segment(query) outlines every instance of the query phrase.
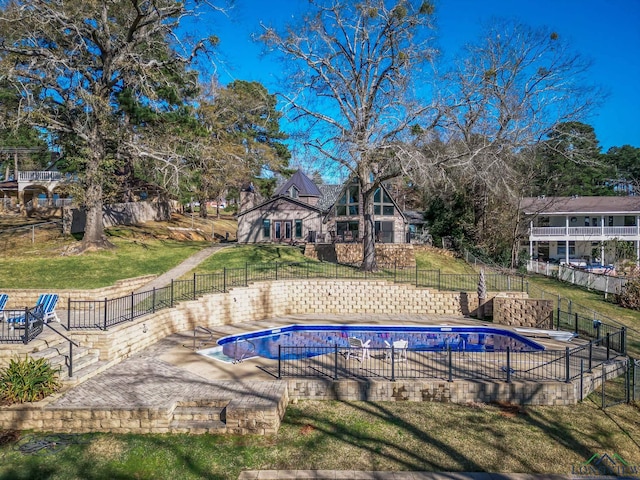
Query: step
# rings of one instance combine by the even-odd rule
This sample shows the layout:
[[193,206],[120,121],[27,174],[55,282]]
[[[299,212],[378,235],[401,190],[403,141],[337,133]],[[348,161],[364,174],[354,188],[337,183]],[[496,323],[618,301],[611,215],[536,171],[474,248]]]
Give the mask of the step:
[[220,421],[198,422],[200,421],[172,421],[169,426],[169,433],[205,434],[223,434],[227,432],[226,424]]
[[96,359],[93,363],[90,363],[77,368],[74,360],[74,364],[73,377],[67,377],[67,369],[63,373],[63,383],[68,386],[73,386],[83,382],[104,371],[113,366],[113,361],[101,361]]
[[[65,365],[65,358],[69,353],[68,345],[64,345],[59,347],[52,347],[30,354],[34,358],[46,358],[52,366]],[[89,354],[90,349],[81,347],[73,347],[73,355],[74,361]]]

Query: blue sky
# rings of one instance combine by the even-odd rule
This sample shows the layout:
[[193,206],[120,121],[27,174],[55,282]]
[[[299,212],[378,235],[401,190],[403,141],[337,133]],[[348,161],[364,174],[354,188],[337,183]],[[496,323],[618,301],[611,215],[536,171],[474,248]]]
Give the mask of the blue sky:
[[[466,43],[475,40],[480,33],[480,26],[494,17],[515,18],[532,26],[548,26],[569,40],[574,49],[594,62],[591,72],[594,81],[608,90],[610,95],[594,117],[585,120],[594,127],[603,152],[614,146],[630,145],[640,147],[640,26],[640,0],[435,0],[439,42],[445,56],[452,55]],[[252,41],[252,34],[259,33],[261,20],[267,24],[281,24],[297,17],[306,4],[305,0],[236,0],[226,19],[219,15],[201,21],[200,29],[219,36],[221,54],[225,61],[217,66],[217,74],[220,81],[225,84],[234,79],[262,82],[272,94],[277,91],[280,64],[272,57],[262,55],[262,46]]]

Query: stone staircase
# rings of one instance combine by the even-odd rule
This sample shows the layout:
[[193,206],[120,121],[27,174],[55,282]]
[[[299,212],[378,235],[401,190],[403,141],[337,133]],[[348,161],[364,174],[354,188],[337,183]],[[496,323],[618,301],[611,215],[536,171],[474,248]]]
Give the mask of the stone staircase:
[[196,401],[178,402],[173,411],[173,418],[169,426],[169,433],[175,433],[202,434],[206,433],[213,434],[223,434],[227,432],[226,417],[226,409],[229,401],[203,400],[205,401]]
[[59,378],[65,386],[72,386],[82,382],[105,370],[113,363],[99,360],[99,350],[78,346],[73,346],[73,377],[69,377],[68,363],[69,359],[69,342],[63,338],[56,335],[46,335],[47,339],[43,340],[37,339],[28,345],[29,350],[28,355],[35,359],[42,358],[47,360],[54,370],[59,371]]

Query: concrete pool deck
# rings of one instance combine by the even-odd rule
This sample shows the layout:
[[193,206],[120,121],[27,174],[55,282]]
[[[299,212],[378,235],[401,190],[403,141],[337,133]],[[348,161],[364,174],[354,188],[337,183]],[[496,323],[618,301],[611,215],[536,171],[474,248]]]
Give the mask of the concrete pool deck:
[[[364,315],[352,314],[345,316],[322,314],[324,315],[296,315],[274,318],[255,322],[213,327],[209,329],[213,334],[209,340],[209,335],[199,330],[196,336],[196,351],[215,346],[218,339],[227,336],[266,329],[277,328],[293,324],[330,324],[345,325],[350,324],[373,325],[414,325],[487,326],[514,330],[509,327],[457,316],[368,314]],[[226,363],[194,354],[194,338],[193,331],[175,334],[163,340],[163,347],[159,353],[159,359],[210,380],[265,381],[275,380],[273,376],[266,372],[261,368],[273,367],[276,361],[262,358],[250,358],[235,364]],[[550,349],[563,349],[567,346],[574,346],[578,344],[557,341],[541,337],[532,339]]]

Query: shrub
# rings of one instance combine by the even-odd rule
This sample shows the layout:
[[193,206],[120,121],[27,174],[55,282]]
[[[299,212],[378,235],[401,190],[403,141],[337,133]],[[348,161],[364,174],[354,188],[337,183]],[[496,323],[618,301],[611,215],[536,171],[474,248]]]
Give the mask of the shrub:
[[45,358],[35,359],[26,357],[25,359],[11,360],[8,366],[4,370],[0,370],[0,397],[9,403],[16,403],[33,402],[38,401],[58,391],[61,385],[59,381],[57,373],[51,366]]
[[640,310],[640,277],[635,277],[629,279],[619,294],[615,295],[614,300],[616,303],[625,308],[636,310]]

